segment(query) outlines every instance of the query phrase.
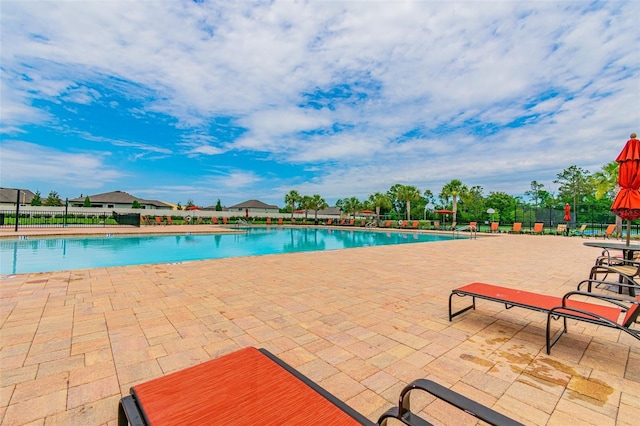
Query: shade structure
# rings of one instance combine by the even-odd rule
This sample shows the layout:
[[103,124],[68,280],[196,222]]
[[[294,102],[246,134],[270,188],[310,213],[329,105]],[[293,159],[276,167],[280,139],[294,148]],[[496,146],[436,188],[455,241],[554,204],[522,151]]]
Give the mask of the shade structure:
[[441,209],[439,210],[438,210],[433,211],[437,214],[453,214],[453,211],[445,209]]
[[628,246],[630,239],[630,221],[640,219],[640,141],[636,137],[636,133],[632,133],[630,138],[626,143],[623,149],[616,159],[619,164],[619,173],[618,184],[620,189],[611,207],[611,211],[621,218],[627,220],[627,237],[626,241]]
[[372,214],[375,212],[371,210],[363,210],[359,212],[362,214],[366,214],[364,215]]
[[567,203],[566,202],[564,209],[564,221],[569,222],[571,221],[571,217],[570,212],[571,208],[569,204]]

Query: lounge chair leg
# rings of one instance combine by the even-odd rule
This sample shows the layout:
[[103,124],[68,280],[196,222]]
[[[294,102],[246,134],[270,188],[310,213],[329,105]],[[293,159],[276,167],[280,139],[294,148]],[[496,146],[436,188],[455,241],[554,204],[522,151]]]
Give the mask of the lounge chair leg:
[[472,296],[472,304],[458,311],[454,312],[452,312],[452,298],[454,294],[459,296],[462,297],[466,296],[466,294],[460,294],[453,292],[450,294],[449,301],[449,321],[452,321],[453,318],[467,311],[473,309],[474,311],[476,307],[475,302],[475,298],[476,297]]

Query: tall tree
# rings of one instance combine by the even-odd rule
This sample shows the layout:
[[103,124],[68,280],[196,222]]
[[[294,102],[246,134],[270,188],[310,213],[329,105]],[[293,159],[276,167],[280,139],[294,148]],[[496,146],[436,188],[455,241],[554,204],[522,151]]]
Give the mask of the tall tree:
[[61,206],[64,204],[63,203],[60,197],[56,191],[50,191],[49,195],[47,197],[44,202],[45,207],[46,206]]
[[299,207],[303,209],[305,214],[305,222],[307,219],[308,215],[308,211],[312,209],[313,208],[312,201],[312,197],[307,195],[303,195],[305,196],[302,196],[299,202]]
[[380,212],[382,208],[387,209],[392,209],[392,202],[388,195],[378,192],[375,193],[370,195],[368,201],[374,208],[376,213],[376,220],[379,221]]
[[589,172],[575,165],[573,165],[557,175],[557,179],[553,182],[559,184],[559,192],[561,198],[567,198],[572,200],[574,212],[576,211],[578,200],[592,193],[594,188]]
[[222,211],[222,207],[220,199],[217,199],[217,201],[215,207],[215,211]]
[[291,206],[291,220],[293,220],[293,216],[295,209],[296,204],[300,202],[301,201],[301,197],[299,193],[295,190],[291,190],[288,194],[286,194],[284,199],[285,203]]
[[[606,196],[613,199],[618,191],[618,185],[619,163],[613,161],[601,167],[603,168],[600,171],[596,172],[592,175],[592,182],[595,188],[595,196],[596,200],[599,200]],[[616,224],[616,230],[620,235],[622,232],[622,219],[617,215],[615,216]]]
[[420,192],[415,186],[405,185],[401,185],[398,189],[396,196],[397,200],[406,203],[406,210],[407,220],[410,220],[410,209],[411,201],[418,201],[421,197]]
[[453,222],[457,222],[457,201],[459,196],[463,193],[469,189],[458,179],[453,179],[448,183],[443,186],[441,193],[441,197],[447,198],[451,198],[452,200]]
[[91,207],[92,205],[89,196],[86,196],[83,203],[83,207]]
[[328,205],[324,198],[322,198],[319,194],[315,194],[311,197],[310,202],[310,208],[314,210],[314,220],[317,224],[318,219],[317,214],[318,216],[318,210],[320,210],[324,209],[328,207]]
[[464,211],[468,213],[473,215],[474,219],[478,219],[479,212],[483,211],[483,204],[484,200],[483,195],[483,187],[475,185],[460,194],[460,199],[462,202]]
[[343,210],[348,214],[346,215],[353,214],[353,218],[355,219],[355,214],[361,209],[362,205],[361,201],[356,197],[349,197],[351,198],[344,199],[343,202]]
[[524,193],[527,197],[528,197],[534,201],[534,204],[536,208],[539,206],[539,202],[541,201],[542,193],[544,186],[544,184],[539,183],[535,180],[531,181],[530,188],[532,188]]
[[37,190],[34,195],[34,196],[31,201],[31,206],[41,206],[42,204],[41,194],[40,191]]

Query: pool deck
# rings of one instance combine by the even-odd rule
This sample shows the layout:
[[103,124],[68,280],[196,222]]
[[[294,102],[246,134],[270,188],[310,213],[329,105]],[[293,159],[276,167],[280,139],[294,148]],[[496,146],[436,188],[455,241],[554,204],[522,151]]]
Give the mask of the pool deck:
[[[515,308],[507,310],[497,303],[478,301],[476,308],[448,322],[448,298],[452,289],[476,281],[558,295],[574,289],[579,281],[586,278],[599,249],[582,246],[587,238],[500,234],[476,239],[240,258],[0,276],[0,417],[2,425],[116,425],[117,403],[131,386],[245,347],[254,346],[268,349],[373,421],[396,402],[402,386],[416,378],[429,378],[529,425],[635,425],[640,417],[640,344],[636,339],[611,329],[570,321],[569,331],[546,356],[544,340],[546,314]],[[475,419],[425,395],[411,401],[435,424],[474,425]],[[214,226],[149,226],[139,232],[210,232]],[[51,234],[51,230],[29,230],[19,235]],[[119,233],[115,228],[99,229],[99,233]],[[3,230],[0,236],[16,237],[14,231]],[[88,233],[87,229],[73,229],[64,233]]]

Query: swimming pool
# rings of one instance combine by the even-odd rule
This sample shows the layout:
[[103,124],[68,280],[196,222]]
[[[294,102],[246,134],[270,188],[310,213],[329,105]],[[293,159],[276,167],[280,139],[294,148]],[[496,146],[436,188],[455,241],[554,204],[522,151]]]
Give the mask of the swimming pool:
[[66,238],[32,238],[24,240],[0,240],[0,274],[29,273],[155,263],[170,263],[219,258],[340,249],[370,246],[452,240],[452,235],[365,231],[324,228],[250,227],[237,234],[203,234],[112,236],[107,235]]

